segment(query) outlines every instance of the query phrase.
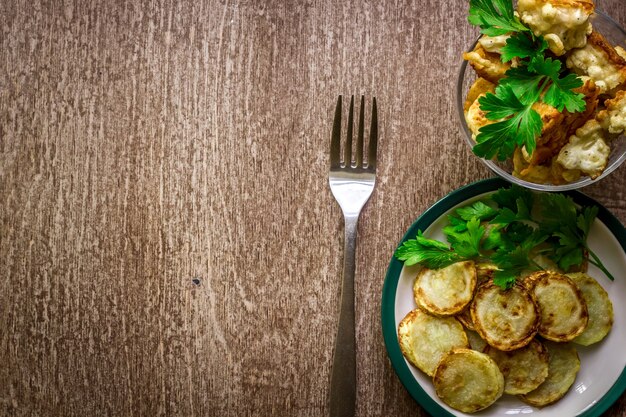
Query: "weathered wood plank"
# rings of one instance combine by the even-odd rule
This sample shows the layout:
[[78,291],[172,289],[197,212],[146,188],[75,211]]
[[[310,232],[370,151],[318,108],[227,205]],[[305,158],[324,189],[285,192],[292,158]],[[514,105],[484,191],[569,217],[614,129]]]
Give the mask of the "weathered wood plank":
[[[341,215],[327,186],[327,151],[333,107],[338,94],[377,95],[380,113],[380,157],[378,185],[360,221],[357,265],[358,415],[426,416],[399,383],[388,361],[381,335],[379,313],[383,278],[392,250],[410,223],[430,205],[454,188],[490,175],[462,142],[453,100],[459,55],[477,33],[465,23],[466,3],[417,2],[353,3],[315,0],[297,3],[240,1],[175,2],[166,0],[86,3],[11,0],[0,4],[0,352],[4,360],[0,373],[0,415],[104,415],[325,416],[338,302],[343,228]],[[626,221],[625,166],[587,191]],[[626,13],[621,0],[597,1],[624,26]],[[607,415],[626,416],[626,401],[623,396]]]

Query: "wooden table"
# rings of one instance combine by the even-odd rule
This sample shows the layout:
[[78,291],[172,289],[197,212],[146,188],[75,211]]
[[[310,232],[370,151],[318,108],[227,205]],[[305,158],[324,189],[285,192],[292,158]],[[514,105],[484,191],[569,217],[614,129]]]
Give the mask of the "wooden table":
[[[423,210],[455,188],[492,175],[470,152],[462,138],[453,99],[460,54],[478,32],[466,22],[467,2],[447,4],[433,0],[415,2],[267,1],[170,1],[52,2],[9,0],[0,3],[0,351],[0,416],[326,416],[331,359],[337,321],[344,221],[327,185],[328,145],[335,100],[339,94],[364,94],[378,98],[380,123],[379,173],[376,189],[360,219],[356,274],[358,365],[358,416],[426,416],[402,387],[387,358],[380,327],[381,288],[391,254],[406,229]],[[584,189],[626,222],[626,165],[598,184]],[[598,6],[626,27],[624,0],[598,0]],[[626,396],[622,396],[606,415],[626,417]]]

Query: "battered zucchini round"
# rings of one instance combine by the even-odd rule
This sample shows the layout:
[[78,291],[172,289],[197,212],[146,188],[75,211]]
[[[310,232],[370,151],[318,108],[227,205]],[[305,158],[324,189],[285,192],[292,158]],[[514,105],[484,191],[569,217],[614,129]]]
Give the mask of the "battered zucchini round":
[[430,315],[419,309],[415,309],[407,314],[398,327],[398,340],[402,353],[409,362],[428,375],[432,376],[442,356],[453,348],[460,347],[469,347],[468,340],[462,325],[453,317],[438,317]]
[[508,352],[500,351],[488,345],[484,352],[489,355],[497,364],[504,377],[505,383],[504,392],[508,394],[525,394],[537,388],[547,378],[548,374],[549,355],[547,349],[536,339],[523,348]]
[[488,346],[486,342],[480,336],[477,332],[470,330],[466,329],[466,333],[469,343],[471,349],[480,352],[484,352],[485,348]]
[[568,344],[563,344],[547,342],[545,343],[549,355],[548,376],[544,382],[537,388],[529,393],[517,396],[523,401],[534,406],[541,407],[555,402],[563,397],[574,383],[577,374],[580,368],[580,363],[578,355],[574,347]]
[[600,341],[608,334],[612,327],[613,323],[613,307],[610,299],[607,293],[595,279],[584,273],[572,273],[566,275],[573,280],[581,291],[588,308],[589,320],[587,326],[583,332],[571,341],[581,345],[587,346]]
[[425,268],[420,271],[415,281],[413,289],[415,301],[420,308],[432,314],[442,316],[453,315],[459,313],[468,305],[472,298],[476,285],[476,271],[473,260],[472,261],[458,262],[441,269],[434,270]]
[[479,286],[471,306],[471,315],[476,330],[488,344],[502,351],[511,351],[527,345],[534,337],[537,332],[540,316],[538,307],[532,295],[521,285],[515,285],[507,290],[503,290],[492,282],[487,282]]
[[583,332],[588,322],[588,312],[586,303],[581,292],[575,283],[567,276],[551,271],[540,271],[528,277],[524,283],[536,299],[541,311],[541,319],[538,333],[546,339],[558,342],[565,342],[570,341]]
[[463,412],[472,413],[483,409],[491,405],[503,394],[504,384],[504,378],[496,363],[488,355],[469,349],[457,348],[445,355],[437,367],[433,379],[436,394],[449,406]]

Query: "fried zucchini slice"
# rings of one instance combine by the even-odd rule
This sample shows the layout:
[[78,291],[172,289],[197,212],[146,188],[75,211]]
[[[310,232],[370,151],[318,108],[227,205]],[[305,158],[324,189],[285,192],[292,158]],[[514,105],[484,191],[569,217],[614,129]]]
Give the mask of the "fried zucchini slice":
[[608,294],[594,278],[584,273],[571,273],[566,275],[575,282],[578,287],[581,291],[587,305],[589,316],[588,324],[584,331],[578,336],[572,340],[575,343],[586,346],[599,342],[608,334],[612,327],[613,323],[613,306]]
[[458,314],[469,304],[472,299],[476,285],[476,271],[473,260],[455,263],[444,268],[435,270],[424,268],[420,271],[415,281],[413,289],[415,302],[419,307],[428,312],[435,315],[444,316]]
[[523,401],[533,406],[542,407],[555,402],[560,399],[565,395],[572,385],[580,368],[580,361],[577,352],[574,347],[569,344],[562,344],[547,342],[545,343],[549,355],[548,376],[544,382],[537,388],[529,393],[517,396]]
[[583,332],[588,322],[588,312],[586,303],[581,292],[575,283],[567,276],[551,271],[540,271],[531,275],[524,280],[524,284],[535,297],[540,308],[541,316],[538,333],[546,339],[558,342],[565,342],[570,341]]
[[471,306],[471,315],[476,330],[488,344],[500,350],[509,351],[523,347],[531,341],[537,332],[540,316],[539,310],[533,296],[521,285],[516,285],[508,290],[503,290],[492,282],[487,282],[479,286]]
[[525,394],[535,389],[546,380],[548,375],[549,357],[547,349],[538,341],[534,339],[526,346],[520,349],[508,352],[500,351],[488,345],[484,352],[490,356],[497,364],[504,377],[505,385],[504,392],[511,395]]
[[466,329],[466,333],[469,343],[471,349],[481,352],[484,352],[485,348],[488,346],[486,342],[482,339],[478,333],[472,330],[470,330]]
[[433,316],[419,309],[415,309],[407,314],[398,327],[398,340],[402,353],[409,362],[428,375],[432,376],[442,356],[453,348],[460,347],[469,347],[468,340],[462,325],[453,317],[441,317]]
[[436,393],[442,400],[451,407],[460,411],[470,413],[476,412],[490,406],[503,394],[504,386],[504,378],[497,365],[488,355],[470,349],[456,348],[444,356],[436,369],[433,381]]

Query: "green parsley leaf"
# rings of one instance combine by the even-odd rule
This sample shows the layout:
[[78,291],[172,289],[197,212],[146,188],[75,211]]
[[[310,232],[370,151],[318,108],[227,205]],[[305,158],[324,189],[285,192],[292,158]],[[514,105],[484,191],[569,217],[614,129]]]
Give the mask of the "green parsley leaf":
[[468,21],[472,24],[480,27],[483,34],[490,36],[497,36],[507,34],[508,32],[529,31],[527,27],[523,25],[515,15],[512,0],[470,0],[470,5]]
[[543,98],[544,102],[554,107],[559,111],[563,111],[564,108],[571,113],[584,111],[586,107],[586,103],[584,99],[584,94],[580,93],[576,93],[572,90],[583,85],[583,81],[574,74],[570,74],[562,78],[554,78],[551,85],[547,90]]
[[486,117],[491,120],[496,120],[502,117],[512,116],[512,117],[481,127],[476,138],[477,143],[473,148],[473,152],[480,157],[491,159],[495,156],[500,160],[507,160],[513,153],[516,146],[525,146],[528,152],[532,153],[536,146],[535,138],[540,134],[542,127],[542,121],[540,115],[533,109],[532,105],[524,104],[516,97],[512,89],[505,85],[496,89],[496,94],[489,93],[479,99],[481,109],[486,112]]
[[581,112],[585,109],[586,105],[583,94],[571,91],[583,85],[583,81],[575,74],[569,74],[561,78],[560,73],[562,64],[559,60],[555,60],[551,58],[545,58],[541,56],[536,56],[529,62],[528,69],[540,75],[547,77],[551,82],[543,97],[544,102],[554,107],[560,112],[565,108],[570,112]]
[[551,78],[557,77],[561,68],[561,61],[550,58],[546,58],[540,55],[537,55],[532,58],[528,64],[528,70],[537,74]]
[[511,224],[507,226],[506,231],[506,236],[512,243],[516,244],[520,244],[525,241],[528,242],[531,236],[535,233],[535,229],[527,224],[519,222]]
[[449,246],[442,242],[432,239],[425,238],[420,230],[415,239],[410,239],[404,242],[396,251],[394,256],[408,266],[420,263],[428,268],[435,269],[439,269],[459,261],[463,260],[458,254],[450,250]]
[[524,110],[527,106],[519,100],[517,96],[511,87],[505,85],[501,85],[496,88],[495,93],[488,93],[484,96],[479,98],[480,108],[486,113],[485,116],[490,120],[497,121],[503,118],[513,116]]
[[498,269],[494,275],[494,282],[505,289],[511,287],[522,272],[543,268],[534,261],[537,255],[550,256],[563,271],[575,266],[580,266],[588,255],[588,261],[602,270],[609,279],[614,279],[598,257],[587,245],[587,238],[598,212],[598,207],[594,206],[579,208],[570,197],[562,194],[534,193],[527,189],[512,185],[509,189],[500,189],[489,197],[458,209],[448,216],[449,223],[443,230],[448,243],[426,238],[420,230],[415,238],[405,241],[396,251],[394,256],[408,265],[420,264],[431,269],[440,269],[456,262],[467,260],[494,263]]
[[531,102],[536,102],[540,96],[540,84],[546,78],[543,76],[532,72],[531,73],[525,65],[520,67],[510,68],[505,74],[505,78],[500,80],[499,86],[506,86],[511,88],[516,96],[522,98],[519,100],[526,103]]
[[480,255],[480,243],[485,230],[484,226],[481,226],[479,218],[473,218],[467,222],[467,230],[461,233],[451,232],[446,233],[447,239],[455,253],[456,253],[463,258],[471,259]]
[[582,264],[584,257],[583,249],[580,245],[580,237],[576,235],[570,230],[565,227],[563,231],[554,233],[554,237],[558,237],[558,244],[555,248],[554,260],[556,261],[560,268],[566,271],[572,266]]
[[598,267],[609,279],[614,280],[614,278],[594,252],[588,246],[586,242],[589,230],[598,212],[597,207],[586,207],[581,213],[571,198],[561,194],[551,194],[547,193],[542,195],[540,199],[541,203],[540,217],[537,221],[540,228],[554,237],[554,259],[562,269],[567,269],[573,265],[580,265],[584,257],[584,251],[588,252],[590,257],[589,262]]
[[474,218],[481,220],[488,220],[494,217],[498,214],[498,211],[481,201],[477,201],[470,206],[460,208],[455,211],[462,220],[468,221]]
[[568,196],[561,194],[544,193],[539,195],[539,216],[537,220],[540,227],[548,233],[553,233],[572,226],[576,227],[577,217],[577,210],[574,201]]
[[451,233],[463,232],[467,230],[467,222],[459,217],[453,214],[448,215],[449,224],[443,228],[444,234]]
[[498,268],[494,276],[494,283],[504,289],[510,288],[515,282],[517,277],[525,270],[534,270],[539,268],[532,260],[532,253],[533,249],[548,237],[544,234],[538,231],[532,233],[522,242],[512,250],[504,249],[498,250],[491,258]]
[[504,250],[497,251],[493,256],[492,259],[498,268],[494,275],[494,283],[504,289],[508,289],[514,284],[518,275],[524,270],[529,267],[529,255],[527,250],[523,246],[519,246],[510,251]]
[[506,235],[506,234],[501,225],[489,225],[491,226],[486,228],[486,236],[482,241],[482,247],[481,249],[485,251],[507,249],[512,251],[512,248]]
[[504,270],[496,270],[494,274],[493,280],[494,284],[499,286],[504,290],[510,289],[515,284],[517,277],[517,270]]
[[537,37],[533,36],[532,32],[529,33],[519,32],[513,34],[507,39],[506,44],[502,49],[501,58],[502,62],[508,62],[515,58],[532,58],[539,55],[542,55],[544,51],[548,48],[548,44],[542,36]]
[[599,210],[597,206],[593,206],[591,207],[585,207],[583,211],[577,218],[576,222],[578,229],[582,231],[584,239],[586,240],[590,229],[597,215]]
[[521,205],[523,208],[523,212],[529,213],[534,202],[534,194],[529,189],[516,185],[512,185],[508,188],[501,188],[491,195],[490,199],[494,202],[501,208],[508,208],[512,210],[519,210]]

